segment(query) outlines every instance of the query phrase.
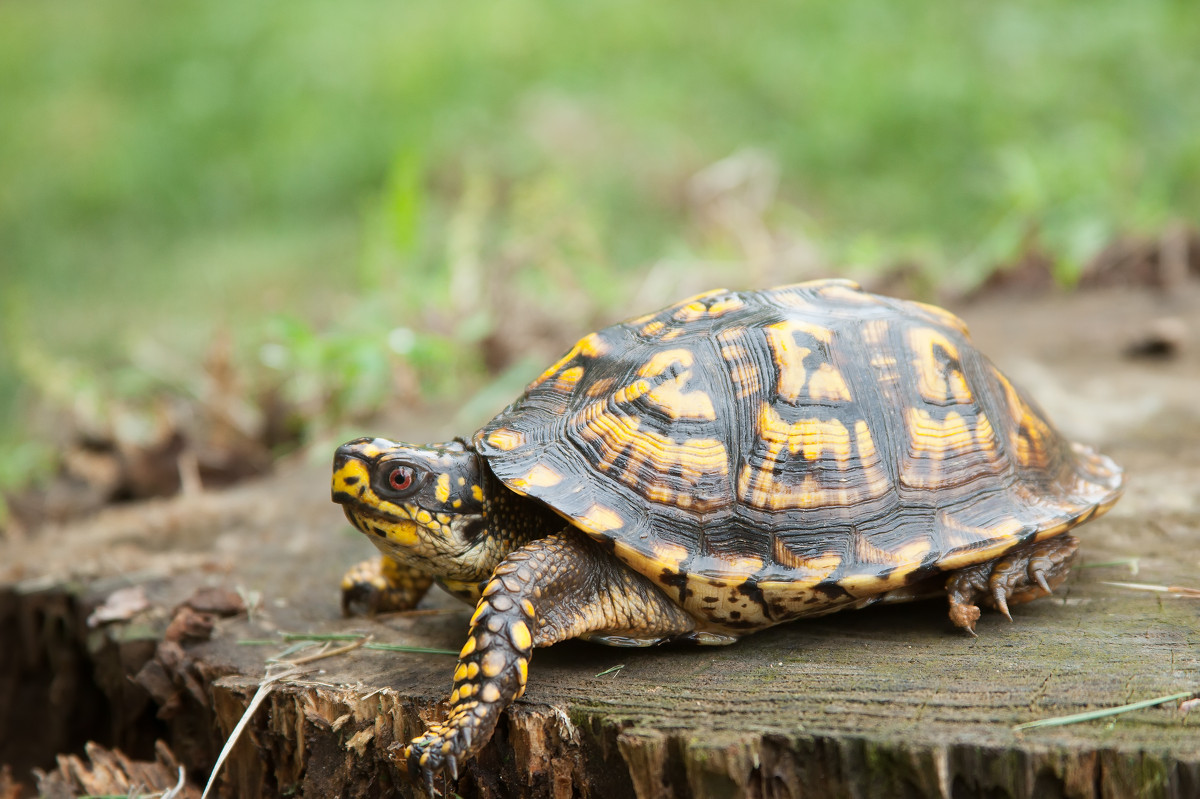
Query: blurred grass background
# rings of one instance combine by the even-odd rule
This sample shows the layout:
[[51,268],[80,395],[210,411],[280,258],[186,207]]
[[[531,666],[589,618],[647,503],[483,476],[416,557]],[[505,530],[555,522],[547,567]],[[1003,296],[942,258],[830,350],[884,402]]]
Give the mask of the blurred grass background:
[[[531,3],[529,0],[391,3],[382,0],[294,1],[285,5],[182,0],[164,5],[112,0],[0,4],[0,487],[13,486],[51,463],[49,446],[64,417],[103,417],[117,405],[162,392],[204,393],[198,366],[217,342],[226,342],[245,380],[281,390],[299,414],[329,423],[372,412],[390,398],[451,398],[453,403],[485,409],[586,328],[641,312],[710,286],[749,287],[844,271],[861,274],[902,263],[915,265],[926,285],[970,286],[1032,246],[1050,254],[1066,284],[1100,247],[1120,235],[1153,231],[1200,211],[1200,6],[1168,1]],[[501,387],[470,406],[469,396],[491,375]]]

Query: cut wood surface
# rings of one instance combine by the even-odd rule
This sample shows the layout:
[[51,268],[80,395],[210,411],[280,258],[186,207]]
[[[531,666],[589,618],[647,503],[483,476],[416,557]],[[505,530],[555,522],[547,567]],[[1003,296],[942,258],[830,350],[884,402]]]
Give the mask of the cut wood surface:
[[[1178,700],[1103,720],[1016,732],[1015,724],[1200,689],[1200,599],[1109,584],[1200,587],[1200,330],[1192,328],[1176,359],[1150,362],[1122,358],[1125,345],[1158,316],[1177,314],[1200,325],[1200,296],[1089,294],[1034,303],[1009,299],[961,309],[982,349],[1025,386],[1069,435],[1098,445],[1128,469],[1128,493],[1109,515],[1081,528],[1082,564],[1054,597],[1013,608],[1014,622],[986,611],[974,640],[953,628],[940,601],[840,613],[746,637],[729,648],[671,646],[638,651],[571,642],[536,652],[526,695],[506,712],[492,741],[450,789],[462,796],[714,797],[1200,797],[1200,709],[1183,713]],[[268,659],[286,652],[280,633],[371,635],[373,642],[458,651],[471,610],[443,594],[433,594],[418,613],[343,620],[337,598],[341,572],[372,551],[328,500],[326,449],[286,465],[271,479],[225,491],[112,509],[91,520],[0,543],[0,762],[49,768],[63,748],[41,750],[14,734],[41,715],[69,718],[79,698],[103,709],[92,734],[132,756],[190,767],[190,780],[200,784],[267,671]],[[224,796],[420,796],[390,765],[388,750],[445,713],[454,657],[361,648],[304,664],[304,672],[276,684],[238,742],[216,783]],[[166,635],[177,606],[206,586],[240,591],[251,611],[218,620],[207,630]],[[89,630],[84,619],[118,587],[143,586],[147,607]],[[430,440],[471,431],[402,420],[397,428],[362,430]],[[77,675],[74,694],[55,671],[54,652],[74,652],[95,674]],[[76,747],[70,722],[45,747]]]

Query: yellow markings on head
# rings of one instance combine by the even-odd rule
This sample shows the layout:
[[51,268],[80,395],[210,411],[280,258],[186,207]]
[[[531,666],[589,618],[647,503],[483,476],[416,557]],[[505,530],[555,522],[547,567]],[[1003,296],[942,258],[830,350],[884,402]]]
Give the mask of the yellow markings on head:
[[521,446],[525,443],[525,438],[523,433],[505,427],[501,427],[490,433],[487,437],[487,443],[499,450],[508,451],[515,449]]
[[[918,378],[918,389],[922,397],[929,401],[943,403],[949,401],[959,404],[973,403],[974,399],[960,367],[949,367],[945,359],[949,359],[957,363],[959,359],[958,348],[940,332],[931,328],[917,327],[907,331],[908,342],[914,354],[913,362]],[[936,351],[940,348],[944,354],[941,358]]]
[[586,531],[594,533],[603,533],[623,527],[624,523],[621,517],[615,511],[594,503],[589,509],[580,516],[577,520]]
[[446,473],[442,473],[437,478],[435,490],[435,496],[438,501],[442,503],[448,502],[450,497],[450,476]]
[[509,486],[522,493],[527,493],[529,488],[540,487],[551,487],[560,483],[563,477],[560,473],[542,464],[536,464],[525,477],[513,478],[506,481]]
[[829,401],[848,402],[852,399],[848,388],[841,374],[830,363],[823,363],[808,379],[808,396],[814,401]]
[[417,510],[415,520],[422,525],[429,526],[433,523],[433,517],[431,513],[424,509]]
[[341,492],[356,496],[361,491],[369,491],[370,475],[365,462],[357,458],[349,458],[332,476],[332,488],[334,492]]
[[472,495],[476,502],[482,502],[484,498],[481,486],[477,484],[473,484],[471,488]]
[[510,625],[509,631],[510,639],[516,648],[523,651],[531,648],[533,644],[532,636],[528,627],[524,621],[516,621]]

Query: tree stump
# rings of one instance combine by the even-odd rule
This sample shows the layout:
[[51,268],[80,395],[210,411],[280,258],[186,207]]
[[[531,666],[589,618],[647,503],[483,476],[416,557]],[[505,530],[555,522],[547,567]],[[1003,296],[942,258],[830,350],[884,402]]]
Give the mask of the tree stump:
[[[1146,363],[1121,357],[1125,338],[1161,311],[1150,295],[1087,294],[1039,304],[1021,300],[1022,329],[1009,328],[1017,300],[979,305],[963,312],[982,348],[1038,398],[1068,433],[1101,446],[1129,471],[1128,494],[1109,515],[1080,529],[1083,562],[1054,597],[1013,608],[1015,622],[985,611],[975,640],[951,628],[943,601],[883,607],[783,625],[724,648],[673,646],[638,651],[571,642],[536,652],[526,695],[506,712],[493,739],[449,789],[463,797],[1127,797],[1200,797],[1200,709],[1184,714],[1177,701],[1099,721],[1016,732],[1022,722],[1200,689],[1200,599],[1110,584],[1199,585],[1200,575],[1200,350],[1196,333],[1171,363]],[[419,612],[368,619],[341,619],[336,585],[344,568],[371,551],[327,500],[329,445],[316,448],[321,463],[286,463],[273,478],[233,489],[109,509],[90,521],[41,530],[27,540],[0,542],[0,759],[19,782],[93,740],[124,755],[92,747],[93,760],[184,764],[195,790],[260,686],[271,658],[290,653],[281,633],[370,635],[373,642],[458,652],[471,610],[441,593],[428,598]],[[376,797],[422,795],[391,766],[388,747],[413,737],[445,713],[454,656],[359,648],[302,665],[302,672],[274,683],[216,779],[221,796]],[[250,611],[199,623],[176,612],[199,589],[240,591]],[[91,628],[86,620],[117,588],[140,586],[146,598]],[[70,774],[87,771],[77,760],[41,779],[70,796]],[[446,430],[413,423],[410,439],[438,439]]]

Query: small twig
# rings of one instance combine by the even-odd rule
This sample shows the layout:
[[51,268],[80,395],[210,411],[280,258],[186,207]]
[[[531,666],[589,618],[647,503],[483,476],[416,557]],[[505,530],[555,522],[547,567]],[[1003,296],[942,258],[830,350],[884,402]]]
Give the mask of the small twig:
[[1035,728],[1061,726],[1113,716],[1178,700],[1188,699],[1195,696],[1197,692],[1189,691],[1114,707],[1064,716],[1037,720],[1016,725],[1011,728],[1015,731],[1022,731]]
[[620,664],[609,668],[595,675],[595,677],[599,677],[614,673],[624,668],[626,664]]
[[1131,589],[1157,592],[1162,593],[1169,593],[1190,598],[1200,598],[1200,589],[1190,587],[1118,582],[1101,581],[1102,584]]
[[225,760],[256,710],[262,703],[273,689],[275,683],[283,679],[291,677],[303,672],[303,669],[292,668],[271,676],[265,676],[242,716],[230,735],[220,753],[211,773],[208,781],[200,799],[206,799]]
[[455,650],[451,650],[436,648],[410,646],[398,644],[376,643],[366,644],[364,648],[374,650],[398,652],[421,654],[437,654],[457,656],[459,652]]
[[371,641],[371,636],[365,636],[359,640],[343,646],[305,656],[289,661],[280,661],[283,662],[288,662],[294,665],[302,665],[322,659],[339,655],[354,650],[367,644]]

